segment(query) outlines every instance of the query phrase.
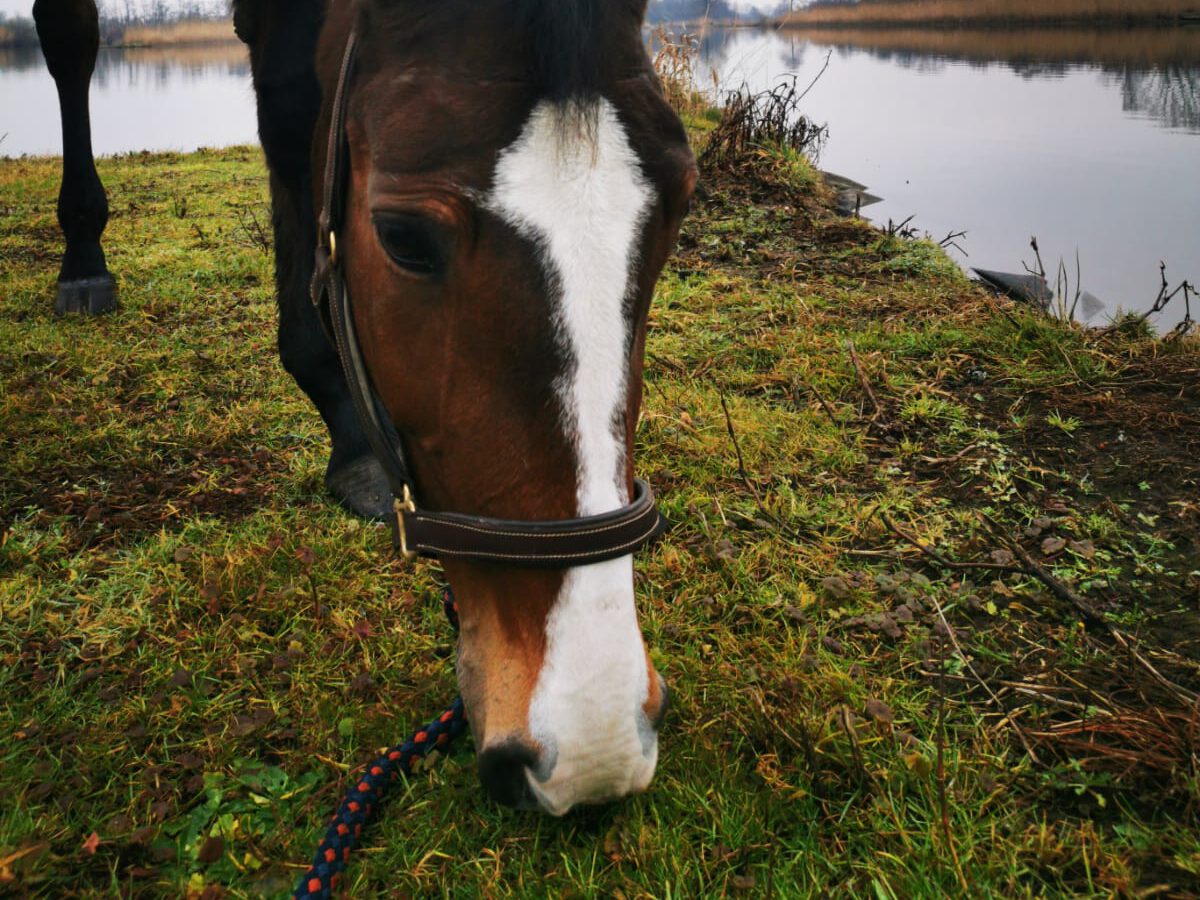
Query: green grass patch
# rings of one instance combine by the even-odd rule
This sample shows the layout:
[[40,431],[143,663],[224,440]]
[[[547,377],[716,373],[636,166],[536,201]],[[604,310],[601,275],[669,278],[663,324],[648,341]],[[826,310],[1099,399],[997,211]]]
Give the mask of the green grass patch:
[[[1197,685],[1199,355],[1193,345],[1089,333],[977,292],[934,245],[897,239],[832,214],[811,165],[782,153],[765,153],[763,182],[748,187],[711,176],[653,306],[638,460],[675,527],[637,566],[642,627],[676,701],[662,739],[660,772],[648,795],[556,820],[501,810],[484,800],[468,749],[431,764],[400,789],[350,869],[351,895],[582,896],[1130,896],[1162,884],[1181,896],[1200,890],[1192,711],[1168,685]],[[114,212],[105,242],[121,291],[121,311],[96,321],[52,317],[59,240],[53,214],[58,162],[26,159],[0,163],[0,879],[0,889],[31,896],[286,895],[355,767],[437,711],[453,696],[452,638],[437,609],[437,567],[394,560],[386,530],[349,519],[322,496],[325,437],[319,420],[277,362],[270,259],[259,228],[270,220],[259,151],[236,149],[187,155],[136,155],[101,161]],[[1019,563],[1017,548],[1111,622],[1156,667],[1161,683]]]

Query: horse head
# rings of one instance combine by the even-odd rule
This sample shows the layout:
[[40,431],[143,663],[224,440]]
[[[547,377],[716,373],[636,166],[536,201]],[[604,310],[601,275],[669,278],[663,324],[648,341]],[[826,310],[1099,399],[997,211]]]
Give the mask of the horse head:
[[[657,278],[674,242],[698,175],[684,129],[664,98],[642,42],[643,0],[357,0],[333,4],[317,56],[326,105],[315,152],[315,190],[322,192],[330,168],[342,182],[336,250],[364,367],[402,446],[422,508],[495,519],[548,522],[599,516],[628,506],[634,498],[634,432],[639,413],[648,309]],[[462,619],[457,675],[475,738],[482,783],[498,801],[561,815],[577,804],[611,800],[646,789],[654,772],[667,689],[648,657],[636,615],[631,553],[586,565],[537,568],[504,561],[442,557]],[[326,148],[325,135],[333,131],[345,154]],[[341,74],[354,39],[353,75]]]

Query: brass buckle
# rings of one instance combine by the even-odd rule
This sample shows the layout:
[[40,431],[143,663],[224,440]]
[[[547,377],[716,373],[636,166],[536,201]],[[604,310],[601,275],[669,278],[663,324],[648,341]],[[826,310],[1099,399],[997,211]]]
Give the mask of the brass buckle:
[[330,230],[328,236],[330,265],[337,268],[338,262],[337,243],[336,234],[334,231]]
[[417,510],[409,487],[405,484],[403,492],[403,498],[395,498],[394,507],[397,523],[397,532],[399,536],[400,552],[404,559],[411,561],[418,557],[418,552],[409,549],[407,543],[406,525],[404,515],[406,513],[415,513]]

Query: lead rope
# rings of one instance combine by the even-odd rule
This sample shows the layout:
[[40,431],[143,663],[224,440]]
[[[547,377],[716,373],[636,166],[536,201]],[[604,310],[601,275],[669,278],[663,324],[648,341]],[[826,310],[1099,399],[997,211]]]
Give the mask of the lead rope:
[[[351,853],[359,842],[364,828],[385,800],[387,791],[400,775],[409,776],[414,762],[436,749],[445,751],[466,728],[466,716],[461,696],[442,715],[419,731],[407,742],[389,750],[366,767],[355,786],[347,792],[314,856],[312,865],[300,881],[293,895],[294,900],[330,900],[348,864]],[[443,596],[444,610],[454,629],[458,631],[458,609],[452,593],[448,589]]]

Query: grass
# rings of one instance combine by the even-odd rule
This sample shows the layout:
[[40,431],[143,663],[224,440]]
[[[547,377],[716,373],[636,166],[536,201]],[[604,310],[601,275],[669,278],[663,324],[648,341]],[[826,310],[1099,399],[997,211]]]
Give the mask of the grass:
[[914,24],[1054,24],[1067,22],[1093,24],[1157,21],[1177,21],[1187,16],[1200,16],[1200,6],[1193,0],[1054,0],[1053,4],[1035,0],[862,0],[858,2],[816,4],[783,16],[781,22],[790,25],[817,26],[892,26]]
[[[760,152],[753,179],[711,170],[653,308],[639,461],[675,527],[637,566],[641,620],[656,663],[675,690],[658,777],[648,795],[558,821],[496,809],[483,798],[466,748],[420,772],[386,810],[351,869],[351,895],[678,897],[706,895],[872,897],[1194,895],[1200,886],[1195,710],[1121,650],[1116,638],[1019,563],[1022,551],[1139,649],[1167,684],[1198,684],[1200,351],[1188,340],[1162,344],[1133,329],[1096,336],[978,292],[932,244],[900,240],[831,214],[818,178],[793,153]],[[122,290],[122,311],[102,320],[54,319],[56,160],[0,162],[0,889],[23,896],[285,896],[355,766],[441,708],[454,692],[451,637],[435,603],[437,567],[392,559],[386,532],[343,515],[322,497],[323,427],[276,362],[270,261],[251,223],[268,215],[265,174],[258,150],[232,149],[185,156],[139,154],[100,162],[114,207],[106,245]]]

